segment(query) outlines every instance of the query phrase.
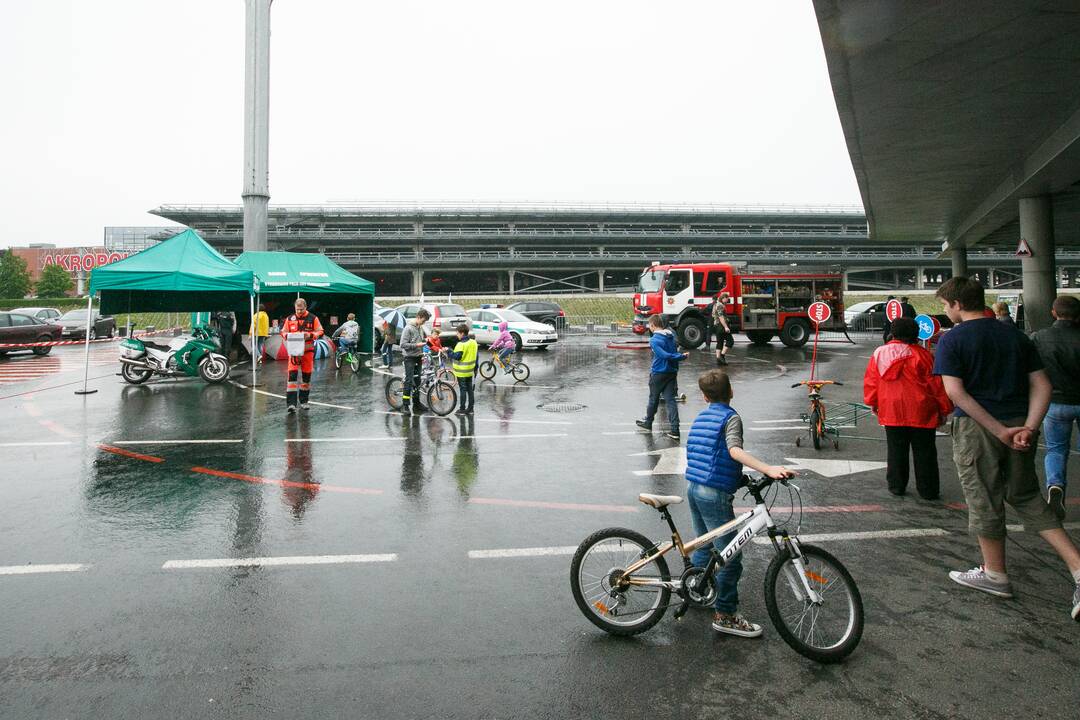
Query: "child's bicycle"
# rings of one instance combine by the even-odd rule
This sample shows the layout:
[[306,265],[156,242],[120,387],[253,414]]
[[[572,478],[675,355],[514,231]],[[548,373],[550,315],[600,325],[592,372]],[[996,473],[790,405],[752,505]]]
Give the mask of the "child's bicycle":
[[516,381],[521,382],[526,381],[530,374],[530,369],[524,362],[512,360],[512,356],[508,361],[503,361],[497,350],[491,350],[491,358],[480,363],[477,369],[479,375],[483,378],[489,380],[495,376],[497,368],[501,368],[504,372],[512,375]]
[[335,367],[340,370],[344,363],[348,363],[354,373],[359,371],[361,365],[361,361],[356,349],[356,343],[347,343],[339,338],[338,343],[338,348],[335,354]]
[[[684,502],[682,497],[647,494],[638,495],[641,502],[658,510],[670,528],[672,540],[656,544],[634,530],[607,527],[592,534],[580,544],[571,563],[571,589],[578,607],[591,622],[610,634],[631,636],[651,628],[663,617],[673,591],[681,600],[674,616],[679,620],[691,606],[712,607],[718,593],[714,573],[739,552],[754,536],[766,532],[776,552],[765,575],[765,600],[770,619],[784,641],[797,652],[820,663],[836,663],[847,657],[858,645],[864,627],[863,603],[858,588],[846,568],[827,551],[801,542],[775,524],[763,496],[774,483],[787,487],[790,496],[799,495],[798,487],[785,480],[744,476],[742,485],[755,500],[754,508],[704,535],[684,543],[666,506]],[[693,566],[691,552],[730,532],[735,537],[721,552],[712,547],[706,567]],[[682,557],[682,571],[672,575],[663,556],[675,548]]]
[[[414,390],[418,401],[439,416],[448,416],[457,406],[458,397],[456,385],[438,377],[438,371],[433,363],[425,362],[422,367],[419,387]],[[385,388],[385,396],[390,407],[397,412],[404,408],[403,390],[404,384],[403,378],[395,376],[387,381]]]
[[[805,385],[808,389],[808,395],[810,403],[808,412],[804,417],[809,426],[809,434],[815,449],[820,449],[823,442],[827,443],[826,410],[825,405],[822,399],[821,388],[826,385],[831,385],[843,386],[842,382],[827,380],[811,380],[797,382],[790,387],[795,388]],[[801,446],[801,438],[796,438],[796,446]],[[839,440],[834,442],[838,449]]]

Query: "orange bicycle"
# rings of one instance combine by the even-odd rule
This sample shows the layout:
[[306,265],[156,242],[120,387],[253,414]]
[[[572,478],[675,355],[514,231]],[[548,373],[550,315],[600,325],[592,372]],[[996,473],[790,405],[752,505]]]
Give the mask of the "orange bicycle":
[[[828,430],[826,423],[826,408],[822,398],[821,388],[826,385],[843,386],[842,382],[827,380],[809,380],[796,383],[790,387],[795,388],[805,385],[808,389],[809,407],[809,412],[802,415],[802,420],[808,423],[810,437],[815,449],[820,449],[823,441],[828,442],[827,436]],[[796,437],[796,446],[801,446],[801,437]],[[834,447],[839,449],[839,439],[833,441]]]

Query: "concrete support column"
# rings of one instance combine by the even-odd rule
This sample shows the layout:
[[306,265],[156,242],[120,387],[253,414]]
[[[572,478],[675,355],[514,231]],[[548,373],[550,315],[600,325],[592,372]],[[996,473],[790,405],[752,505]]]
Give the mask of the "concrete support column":
[[847,270],[842,272],[841,284],[842,291],[845,295],[848,291],[849,281],[849,274]]
[[244,134],[244,172],[242,196],[244,213],[243,250],[264,251],[268,249],[268,205],[270,197],[268,183],[269,106],[270,18],[271,0],[246,0],[245,43]]
[[994,289],[997,285],[997,276],[995,268],[989,268],[987,272],[987,289]]
[[411,294],[418,297],[423,293],[423,271],[419,269],[414,269],[412,272],[412,287]]
[[602,269],[597,271],[598,283],[598,289],[601,293],[605,291],[604,278],[605,272],[606,271]]
[[920,290],[925,289],[925,284],[926,272],[924,267],[919,266],[915,268],[915,289]]
[[951,250],[952,277],[963,276],[968,276],[967,247],[958,247]]
[[515,281],[516,272],[513,270],[508,271],[509,279],[509,293],[513,296],[516,292]]
[[1025,322],[1025,331],[1029,332],[1049,326],[1053,321],[1050,310],[1057,291],[1055,256],[1055,244],[1051,198],[1047,196],[1019,199],[1020,234],[1031,249],[1031,257],[1021,258],[1023,280],[1022,285]]
[[497,279],[497,292],[501,293],[505,292],[505,279],[503,273],[496,273]]

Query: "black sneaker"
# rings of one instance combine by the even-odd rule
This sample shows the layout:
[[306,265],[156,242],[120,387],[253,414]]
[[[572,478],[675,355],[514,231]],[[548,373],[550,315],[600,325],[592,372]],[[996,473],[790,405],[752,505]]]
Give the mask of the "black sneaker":
[[1077,583],[1074,592],[1072,600],[1073,605],[1072,607],[1071,616],[1075,621],[1080,622],[1080,583]]
[[652,430],[652,425],[648,423],[643,420],[638,420],[634,422],[638,427],[651,432]]
[[1048,487],[1047,496],[1047,502],[1053,511],[1059,522],[1063,521],[1066,511],[1064,503],[1064,488],[1057,485],[1052,485]]
[[681,439],[681,434],[677,431],[668,431],[665,435],[669,438],[678,441]]

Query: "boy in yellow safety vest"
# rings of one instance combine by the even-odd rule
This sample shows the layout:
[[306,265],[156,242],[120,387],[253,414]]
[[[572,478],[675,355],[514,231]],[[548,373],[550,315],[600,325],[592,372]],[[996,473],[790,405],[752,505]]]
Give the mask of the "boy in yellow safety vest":
[[474,374],[476,369],[478,346],[475,340],[469,336],[470,326],[464,323],[457,326],[458,341],[451,354],[453,362],[453,372],[459,384],[460,406],[457,415],[469,415],[473,413],[474,397]]

